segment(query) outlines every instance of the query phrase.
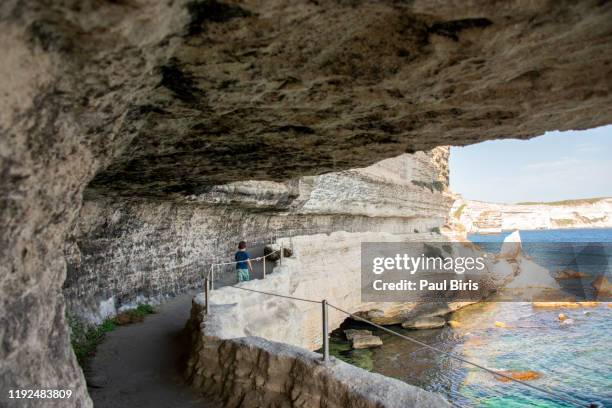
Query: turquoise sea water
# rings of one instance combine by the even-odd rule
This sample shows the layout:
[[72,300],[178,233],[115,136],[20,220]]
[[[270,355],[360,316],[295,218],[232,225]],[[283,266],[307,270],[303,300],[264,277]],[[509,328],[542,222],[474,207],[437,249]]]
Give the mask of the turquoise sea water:
[[[597,402],[606,407],[612,407],[612,335],[611,326],[612,308],[603,303],[588,307],[561,309],[539,309],[526,302],[508,302],[471,305],[453,314],[452,319],[460,323],[461,327],[430,330],[410,331],[395,327],[398,331],[492,369],[516,371],[535,371],[540,377],[528,382],[563,396],[570,397],[586,402]],[[501,382],[489,373],[379,331],[384,346],[359,356],[372,370],[443,394],[456,406],[481,407],[568,407],[573,406],[556,398],[511,382]],[[522,242],[612,242],[612,229],[521,231]],[[557,257],[543,254],[530,254],[536,262],[553,270]],[[507,234],[471,236],[473,242],[500,243]],[[596,251],[600,261],[587,264],[605,267],[612,262],[601,262],[601,251]],[[564,313],[568,319],[564,324],[558,320],[559,313]],[[505,328],[496,327],[495,322],[505,323]]]

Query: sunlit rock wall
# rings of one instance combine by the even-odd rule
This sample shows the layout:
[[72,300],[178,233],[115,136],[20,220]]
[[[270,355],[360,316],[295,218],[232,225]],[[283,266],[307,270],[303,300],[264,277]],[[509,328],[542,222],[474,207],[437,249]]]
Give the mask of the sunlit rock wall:
[[464,228],[468,232],[498,232],[504,230],[524,230],[578,228],[597,228],[612,227],[612,198],[573,200],[549,203],[508,204],[490,203],[463,199],[459,197],[453,204],[451,211],[451,218]]
[[[245,288],[318,301],[325,299],[351,313],[355,313],[375,309],[393,308],[396,304],[363,303],[361,299],[361,242],[399,242],[410,241],[431,242],[447,240],[437,232],[396,234],[381,232],[369,232],[357,233],[337,232],[329,235],[314,235],[294,237],[291,241],[284,239],[285,245],[290,245],[294,253],[291,258],[286,258],[281,266],[277,266],[265,280],[258,280],[240,284]],[[252,335],[313,350],[319,348],[322,343],[321,320],[321,304],[264,295],[227,286],[210,293],[211,313],[206,322],[208,333],[223,339],[236,338]],[[335,330],[349,316],[330,308],[329,313],[329,330]],[[204,294],[199,294],[193,302],[204,305]],[[414,305],[405,304],[404,308],[409,311]]]
[[[302,178],[285,183],[261,182],[246,182],[212,187],[208,192],[176,202],[112,198],[88,192],[74,230],[65,247],[68,270],[64,291],[71,312],[92,321],[98,321],[117,310],[139,301],[153,301],[200,285],[213,259],[229,260],[238,241],[244,239],[252,243],[261,242],[279,237],[337,231],[362,232],[370,231],[403,234],[430,233],[442,227],[451,202],[447,191],[447,148],[437,148],[427,153],[420,152],[386,160],[367,168]],[[359,240],[353,240],[351,250],[359,250]],[[334,253],[325,253],[326,257],[333,257]]]

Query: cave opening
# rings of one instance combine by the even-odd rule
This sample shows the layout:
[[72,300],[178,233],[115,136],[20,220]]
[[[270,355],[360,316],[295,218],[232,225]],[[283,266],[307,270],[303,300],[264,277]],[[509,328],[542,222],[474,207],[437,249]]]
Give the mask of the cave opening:
[[[473,305],[437,316],[402,323],[395,310],[373,310],[360,315],[376,322],[386,322],[396,332],[492,367],[511,367],[516,375],[535,378],[543,378],[553,365],[570,377],[574,366],[586,362],[580,357],[568,358],[557,350],[576,347],[575,354],[584,347],[605,348],[610,334],[599,326],[608,320],[605,313],[606,296],[599,282],[608,282],[612,277],[610,265],[612,186],[605,174],[611,174],[610,125],[581,131],[553,132],[528,140],[496,140],[463,147],[451,147],[449,161],[450,191],[455,199],[449,211],[448,224],[471,242],[499,253],[505,239],[519,232],[524,251],[530,258],[549,268],[545,273],[556,280],[566,294],[575,294],[583,303],[569,303],[564,307],[579,307],[584,310],[556,312],[544,303],[516,302],[500,303],[492,302]],[[472,373],[470,367],[445,358],[421,345],[408,343],[362,321],[348,318],[331,334],[330,347],[332,355],[355,366],[445,394],[453,402],[461,406],[471,406],[475,403],[471,395],[478,394],[479,399],[503,404],[516,402],[537,404],[541,397],[527,393],[520,397],[500,393],[496,377]],[[587,333],[596,333],[601,343],[588,335],[578,336],[567,345],[560,337],[553,336],[549,339],[547,357],[536,359],[529,350],[540,350],[547,332],[569,321],[568,325],[577,324]],[[574,374],[566,385],[556,384],[556,388],[585,400],[596,399],[607,402],[606,396],[597,394],[579,375]],[[593,383],[604,385],[606,376],[590,375]],[[513,326],[514,335],[493,329]],[[354,336],[362,337],[355,343]]]
[[588,200],[610,197],[609,182],[604,175],[610,173],[610,164],[607,158],[610,154],[610,125],[579,131],[549,132],[541,136],[524,141],[518,140],[497,140],[469,146],[452,148],[449,164],[450,174],[450,189],[455,193],[460,194],[467,199],[485,202],[513,204],[518,203],[535,203],[557,202],[583,199]]

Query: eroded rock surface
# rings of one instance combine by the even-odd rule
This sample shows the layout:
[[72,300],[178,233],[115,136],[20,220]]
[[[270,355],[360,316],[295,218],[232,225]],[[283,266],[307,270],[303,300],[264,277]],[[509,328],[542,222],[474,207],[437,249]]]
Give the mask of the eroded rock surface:
[[401,324],[403,328],[419,330],[417,329],[428,329],[441,328],[445,326],[446,322],[444,318],[438,317],[426,317],[422,318],[414,319],[407,320]]
[[[242,2],[196,1],[64,1],[52,2],[7,0],[0,5],[0,43],[5,53],[0,62],[0,200],[0,338],[0,383],[6,388],[71,388],[75,392],[68,404],[89,407],[84,382],[69,348],[61,289],[66,272],[63,254],[64,241],[77,216],[86,184],[93,179],[92,189],[103,195],[171,200],[206,193],[208,186],[250,179],[284,180],[305,175],[365,166],[401,152],[423,150],[442,144],[465,144],[492,138],[533,136],[552,129],[587,128],[612,122],[611,65],[611,2],[586,1],[573,4],[509,2],[498,3],[329,1],[295,2],[252,0]],[[65,406],[66,401],[47,401],[47,405]]]
[[[353,232],[383,231],[404,234],[419,233],[426,237],[444,224],[451,200],[447,193],[447,148],[437,148],[427,153],[405,154],[362,169],[302,178],[285,183],[263,182],[244,182],[215,187],[207,194],[185,197],[178,202],[133,200],[88,194],[65,248],[68,270],[64,290],[71,312],[92,321],[100,321],[108,313],[131,302],[170,295],[201,285],[212,261],[230,261],[238,241],[245,239],[250,246],[279,237],[344,231]],[[285,246],[286,255],[292,248]],[[234,273],[228,267],[226,273]]]
[[148,194],[199,193],[208,185],[248,179],[282,180],[303,175],[365,166],[399,153],[426,150],[438,145],[462,145],[495,138],[527,138],[551,129],[587,128],[611,122],[611,5],[593,0],[574,4],[507,2],[503,4],[480,2],[465,4],[442,1],[339,1],[293,2],[254,0],[236,2],[208,1],[176,2],[165,18],[186,14],[187,28],[161,40],[172,46],[151,70],[159,76],[158,84],[148,93],[146,125],[120,157],[93,181],[97,189],[126,190]]

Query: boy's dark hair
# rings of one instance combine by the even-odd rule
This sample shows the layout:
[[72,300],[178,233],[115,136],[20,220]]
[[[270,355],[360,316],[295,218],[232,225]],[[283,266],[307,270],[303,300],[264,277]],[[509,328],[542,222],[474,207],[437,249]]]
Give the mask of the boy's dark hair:
[[241,249],[245,249],[246,247],[246,242],[244,241],[240,241],[238,245],[238,248]]

